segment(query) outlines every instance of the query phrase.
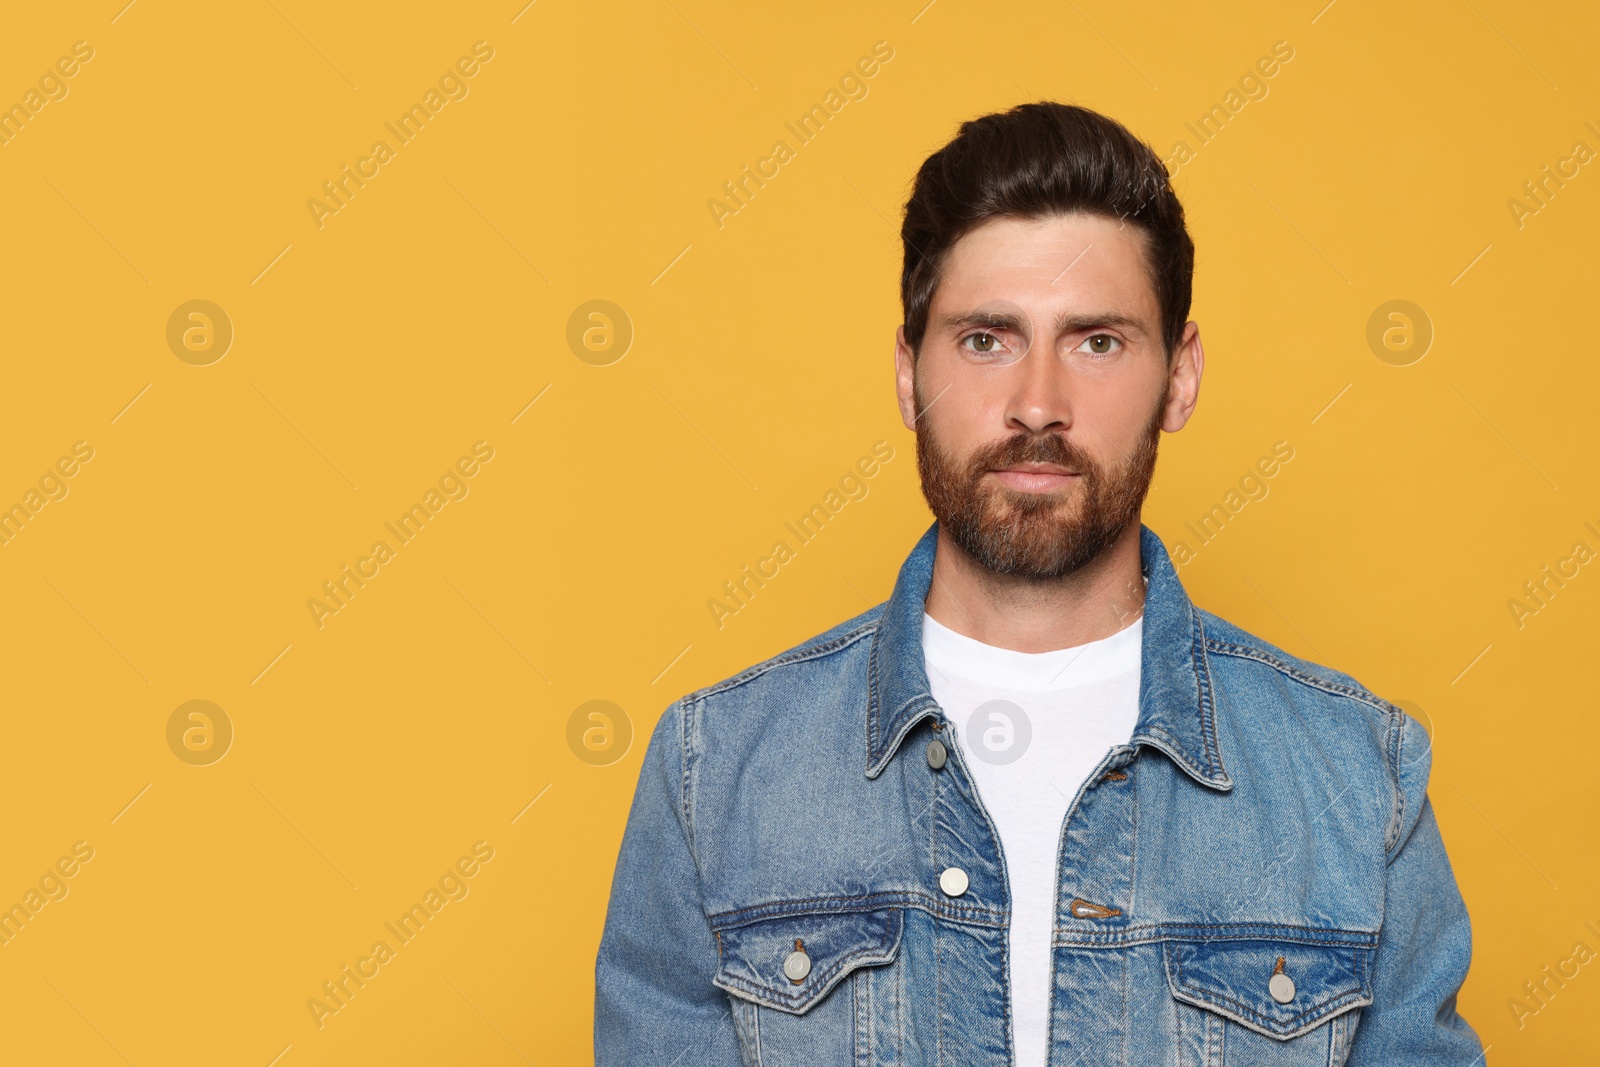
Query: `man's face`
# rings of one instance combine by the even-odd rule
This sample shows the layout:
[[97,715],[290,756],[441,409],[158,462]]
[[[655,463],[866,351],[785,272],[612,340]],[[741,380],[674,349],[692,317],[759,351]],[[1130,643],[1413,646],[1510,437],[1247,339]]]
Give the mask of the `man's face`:
[[1037,220],[1002,218],[985,223],[956,242],[943,263],[915,370],[902,331],[896,351],[900,405],[906,423],[915,433],[924,496],[941,526],[967,554],[994,573],[1045,581],[1077,570],[1103,552],[1139,515],[1154,469],[1160,431],[1181,429],[1194,403],[1201,358],[1195,324],[1189,323],[1171,369],[1163,348],[1160,308],[1145,264],[1143,231],[1112,219],[1076,214]]

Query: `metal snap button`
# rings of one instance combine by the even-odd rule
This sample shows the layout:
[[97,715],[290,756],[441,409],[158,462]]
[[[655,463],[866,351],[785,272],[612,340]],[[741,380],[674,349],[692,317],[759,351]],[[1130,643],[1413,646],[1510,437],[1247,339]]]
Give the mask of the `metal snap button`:
[[956,867],[946,868],[940,875],[939,882],[941,890],[947,895],[953,897],[958,897],[964,894],[969,886],[969,877],[965,871]]
[[798,984],[804,980],[810,972],[811,964],[809,956],[803,949],[800,939],[796,939],[796,949],[787,955],[783,964],[783,971],[792,983]]
[[1282,1004],[1287,1004],[1293,1000],[1296,994],[1296,987],[1294,982],[1284,971],[1285,958],[1281,956],[1277,958],[1274,970],[1269,979],[1269,993],[1276,1002]]
[[929,742],[926,748],[927,762],[932,769],[939,770],[945,765],[948,757],[948,751],[945,745],[937,738]]

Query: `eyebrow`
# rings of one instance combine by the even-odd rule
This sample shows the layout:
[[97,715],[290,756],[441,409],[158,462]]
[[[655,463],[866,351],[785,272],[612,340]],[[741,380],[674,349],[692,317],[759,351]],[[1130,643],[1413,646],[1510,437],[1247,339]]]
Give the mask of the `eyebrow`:
[[[946,314],[937,319],[937,328],[941,330],[955,330],[979,327],[1001,328],[1021,331],[1024,325],[1021,317],[1009,311],[996,311],[990,312],[966,311]],[[1145,331],[1138,320],[1123,314],[1111,312],[1084,314],[1063,313],[1054,320],[1056,333],[1078,332],[1099,327],[1117,327],[1141,334]]]

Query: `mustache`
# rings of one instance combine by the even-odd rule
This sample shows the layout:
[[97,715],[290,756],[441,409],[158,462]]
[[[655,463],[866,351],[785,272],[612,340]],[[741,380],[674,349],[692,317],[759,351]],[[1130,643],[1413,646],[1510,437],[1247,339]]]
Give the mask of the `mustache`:
[[971,461],[970,473],[975,477],[987,471],[1029,462],[1048,463],[1081,473],[1090,473],[1094,468],[1092,458],[1081,448],[1058,434],[1034,435],[1020,433],[977,451]]

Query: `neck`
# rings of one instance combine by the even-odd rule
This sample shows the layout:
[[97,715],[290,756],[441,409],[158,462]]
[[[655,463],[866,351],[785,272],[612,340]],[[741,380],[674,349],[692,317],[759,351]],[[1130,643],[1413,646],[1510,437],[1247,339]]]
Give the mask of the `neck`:
[[994,646],[1020,652],[1037,653],[1072,647],[1108,637],[1132,624],[1143,609],[1145,592],[1140,553],[1140,527],[1136,520],[1123,530],[1109,548],[1079,570],[1055,579],[1034,580],[996,574],[981,565],[951,540],[943,527],[939,527],[934,568],[924,610],[938,622],[956,632]]

